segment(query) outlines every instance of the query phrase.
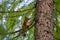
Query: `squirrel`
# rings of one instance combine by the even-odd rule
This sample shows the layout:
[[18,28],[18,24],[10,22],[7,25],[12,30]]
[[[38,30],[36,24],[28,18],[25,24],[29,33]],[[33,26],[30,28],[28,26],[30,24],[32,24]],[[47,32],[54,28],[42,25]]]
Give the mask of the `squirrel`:
[[19,34],[15,37],[14,38],[21,36],[25,37],[26,35],[26,33],[25,33],[28,28],[33,24],[36,23],[31,20],[29,20],[31,19],[25,16],[25,19],[22,25],[22,29],[15,32],[13,33],[19,32]]
[[21,30],[19,34],[23,36],[26,36],[25,30],[30,26],[32,22],[31,21],[28,17],[25,16],[25,19],[22,25],[22,32]]

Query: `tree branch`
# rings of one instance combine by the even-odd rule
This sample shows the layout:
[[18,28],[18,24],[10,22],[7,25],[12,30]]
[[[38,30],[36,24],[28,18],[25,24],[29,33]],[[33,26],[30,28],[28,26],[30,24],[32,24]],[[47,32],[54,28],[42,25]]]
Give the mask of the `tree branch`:
[[21,11],[22,10],[18,11],[0,11],[0,13],[14,13],[21,12],[25,12],[25,11],[34,9],[34,7],[28,9]]
[[[5,35],[14,34],[18,32],[22,33],[20,32],[23,31],[25,32],[33,27],[31,26],[34,26],[35,22],[33,22],[30,27],[26,28],[25,30],[21,29],[14,32],[5,33],[1,33],[0,31],[0,35]],[[20,35],[19,34],[19,36],[20,36]]]

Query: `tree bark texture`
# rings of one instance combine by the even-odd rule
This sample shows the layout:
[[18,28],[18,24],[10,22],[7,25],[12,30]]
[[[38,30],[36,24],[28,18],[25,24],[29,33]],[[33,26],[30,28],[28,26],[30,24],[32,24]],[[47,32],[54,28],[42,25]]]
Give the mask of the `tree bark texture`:
[[53,40],[53,33],[54,35],[53,28],[53,0],[37,0],[36,9],[37,11],[35,19],[36,24],[35,31],[35,40]]

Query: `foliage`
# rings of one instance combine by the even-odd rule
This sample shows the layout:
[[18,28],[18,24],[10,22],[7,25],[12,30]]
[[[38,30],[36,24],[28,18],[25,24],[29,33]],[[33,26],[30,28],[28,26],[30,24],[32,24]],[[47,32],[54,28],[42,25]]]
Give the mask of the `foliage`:
[[54,0],[54,40],[60,40],[60,0]]
[[34,38],[34,27],[32,25],[32,28],[28,30],[26,34],[27,34],[26,37],[20,36],[15,38],[13,38],[19,34],[19,32],[15,33],[11,33],[14,32],[21,29],[22,27],[23,21],[24,23],[25,16],[30,18],[31,19],[28,19],[32,21],[34,18],[35,12],[36,14],[35,9],[35,0],[0,0],[0,40],[33,40]]
[[[13,38],[18,35],[19,32],[12,34],[11,32],[14,32],[21,29],[22,28],[22,24],[23,24],[24,20],[25,19],[25,16],[29,17],[31,21],[34,19],[34,16],[36,12],[35,12],[35,3],[36,1],[35,0],[32,2],[31,3],[28,2],[27,0],[25,1],[24,0],[0,0],[0,40],[34,40],[34,27],[32,26],[32,28],[28,30],[26,34],[27,34],[26,37],[19,36],[19,37]],[[60,40],[60,0],[54,0],[54,40]],[[28,4],[28,3],[30,3]],[[32,0],[31,0],[32,1]],[[26,1],[27,1],[27,2]]]

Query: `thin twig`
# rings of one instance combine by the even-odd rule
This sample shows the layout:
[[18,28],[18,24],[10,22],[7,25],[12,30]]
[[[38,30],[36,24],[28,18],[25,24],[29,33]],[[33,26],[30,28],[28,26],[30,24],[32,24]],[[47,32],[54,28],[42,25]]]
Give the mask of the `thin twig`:
[[[24,31],[24,33],[27,32],[27,30],[31,29],[34,26],[35,22],[33,22],[33,24],[29,28],[26,28],[26,30],[21,30],[19,32]],[[18,37],[22,35],[19,35],[15,37],[13,37],[13,39]],[[16,32],[14,32],[15,34]],[[17,31],[18,32],[18,31]]]

